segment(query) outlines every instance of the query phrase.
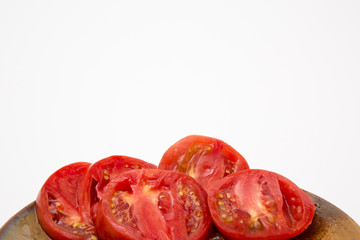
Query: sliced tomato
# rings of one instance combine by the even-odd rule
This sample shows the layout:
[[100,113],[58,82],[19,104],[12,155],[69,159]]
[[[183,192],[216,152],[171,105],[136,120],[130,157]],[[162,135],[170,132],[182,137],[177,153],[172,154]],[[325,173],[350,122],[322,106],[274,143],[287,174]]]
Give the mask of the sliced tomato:
[[88,220],[89,225],[93,224],[93,218],[95,218],[96,212],[96,208],[98,203],[102,198],[104,193],[104,189],[107,184],[114,178],[120,174],[127,171],[132,170],[147,168],[158,168],[154,165],[146,162],[142,160],[130,157],[124,156],[114,155],[101,160],[91,165],[85,173],[81,180],[78,192],[77,199],[79,205],[79,209],[80,213],[83,218]]
[[90,163],[74,163],[61,168],[49,177],[41,189],[36,201],[36,211],[38,220],[41,226],[51,239],[56,240],[80,240],[89,239],[96,240],[97,238],[92,224],[88,225],[86,220],[81,217],[79,213],[76,198],[79,183],[81,178],[90,165]]
[[99,202],[97,215],[95,223],[99,234],[103,239],[111,240],[115,239],[148,240],[172,240],[170,239],[183,240],[208,239],[212,229],[212,223],[206,199],[206,193],[200,185],[192,178],[185,174],[177,172],[154,169],[145,169],[126,172],[114,179],[105,187],[103,197]]
[[232,173],[245,169],[249,169],[249,166],[243,156],[228,144],[221,140],[209,137],[196,135],[191,135],[180,140],[170,147],[164,154],[158,167],[160,169],[173,170],[185,173],[196,179],[206,190],[212,181],[220,179]]
[[233,239],[288,239],[297,235],[304,231],[311,224],[315,211],[315,207],[312,201],[303,191],[287,178],[275,173],[263,170],[245,170],[226,177],[213,183],[212,187],[208,190],[208,201],[211,214],[214,222],[218,229],[226,238]]

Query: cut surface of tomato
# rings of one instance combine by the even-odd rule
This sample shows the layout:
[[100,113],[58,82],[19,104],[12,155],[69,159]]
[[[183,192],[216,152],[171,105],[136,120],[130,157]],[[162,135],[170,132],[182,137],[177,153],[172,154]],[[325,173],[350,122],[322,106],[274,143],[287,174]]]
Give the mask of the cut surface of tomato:
[[144,169],[125,172],[114,179],[105,187],[104,194],[98,205],[96,221],[95,223],[99,234],[102,238],[110,240],[115,239],[150,240],[169,240],[173,239],[182,240],[208,239],[212,229],[212,223],[206,199],[206,193],[200,185],[192,178],[185,174],[171,171],[154,169]]
[[109,182],[114,178],[120,174],[127,171],[146,168],[158,168],[152,164],[136,158],[125,156],[115,155],[103,159],[98,161],[91,165],[85,173],[81,180],[79,187],[77,198],[79,205],[79,209],[81,216],[89,221],[89,224],[93,224],[93,220],[96,216],[96,208],[99,201],[101,200],[104,193],[104,189]]
[[78,210],[78,206],[76,201],[76,197],[79,183],[81,178],[90,165],[90,163],[79,162],[68,165],[60,169],[50,176],[45,183],[39,193],[36,202],[36,213],[41,226],[51,239],[56,240],[82,240],[89,239],[96,240],[95,230],[93,225],[88,225],[86,220],[81,217]]
[[159,169],[173,170],[185,173],[196,179],[206,190],[212,181],[220,179],[232,173],[245,169],[249,169],[249,166],[243,156],[228,144],[221,140],[205,136],[195,135],[190,135],[180,140],[170,147],[164,154],[159,165]]
[[208,201],[211,214],[214,222],[220,232],[228,239],[287,239],[296,236],[302,232],[311,224],[315,211],[315,207],[312,201],[303,191],[287,178],[275,173],[263,170],[245,170],[226,177],[213,183],[208,192]]

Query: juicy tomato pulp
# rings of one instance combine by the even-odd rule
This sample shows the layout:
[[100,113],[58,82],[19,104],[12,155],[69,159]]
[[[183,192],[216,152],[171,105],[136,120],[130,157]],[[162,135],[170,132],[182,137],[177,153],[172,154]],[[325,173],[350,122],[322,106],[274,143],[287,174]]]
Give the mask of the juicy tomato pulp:
[[172,239],[183,240],[207,239],[212,229],[212,223],[206,199],[206,193],[198,183],[192,178],[187,175],[177,172],[153,169],[145,169],[141,170],[131,171],[122,174],[117,178],[112,180],[105,188],[103,198],[99,203],[97,217],[95,222],[100,236],[104,239],[110,240],[114,239],[153,240],[168,240]]
[[287,239],[296,236],[305,230],[311,223],[315,211],[315,207],[312,201],[304,192],[288,179],[278,174],[263,170],[244,170],[215,182],[208,192],[208,201],[211,214],[215,224],[224,236],[230,239]]
[[229,145],[222,141],[214,138],[196,135],[191,135],[180,140],[170,147],[164,154],[159,165],[158,169],[175,170],[187,174],[196,179],[204,188],[206,191],[212,181],[220,179],[232,173],[245,169],[249,169],[249,166],[244,157]]
[[91,163],[74,163],[60,169],[49,177],[43,186],[36,200],[36,211],[39,223],[47,234],[54,240],[73,240],[96,239],[93,225],[87,225],[80,215],[76,201],[76,195],[80,179]]
[[93,224],[93,220],[96,216],[96,209],[98,202],[102,199],[105,186],[114,178],[120,174],[124,172],[137,169],[150,168],[158,168],[154,165],[146,162],[139,159],[134,158],[125,156],[111,156],[101,160],[91,165],[85,173],[80,183],[78,193],[79,210],[82,217],[87,220],[89,225]]

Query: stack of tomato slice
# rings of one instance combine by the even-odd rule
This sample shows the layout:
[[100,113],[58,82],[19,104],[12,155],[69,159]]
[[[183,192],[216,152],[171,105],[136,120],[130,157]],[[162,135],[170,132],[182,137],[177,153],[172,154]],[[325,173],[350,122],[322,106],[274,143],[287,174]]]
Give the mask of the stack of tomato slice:
[[124,156],[112,156],[101,160],[93,164],[80,162],[71,164],[60,169],[50,176],[43,186],[36,201],[36,209],[39,223],[50,238],[65,240],[99,239],[108,240],[116,239],[145,240],[247,239],[288,239],[302,233],[311,223],[316,208],[309,197],[291,181],[280,175],[269,171],[249,169],[248,164],[241,154],[229,145],[218,139],[202,136],[193,135],[184,138],[172,145],[164,154],[158,167],[142,160]]

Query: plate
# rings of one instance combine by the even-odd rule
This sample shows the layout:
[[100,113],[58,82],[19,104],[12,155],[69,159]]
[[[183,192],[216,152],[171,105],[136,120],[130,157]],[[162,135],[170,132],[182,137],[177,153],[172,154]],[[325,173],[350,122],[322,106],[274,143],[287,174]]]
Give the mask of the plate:
[[[340,209],[327,201],[309,192],[305,191],[313,201],[316,207],[315,215],[312,223],[306,231],[292,239],[301,240],[351,240],[360,239],[360,229],[359,225]],[[35,201],[27,206],[11,218],[0,230],[0,240],[48,240],[50,239],[45,233],[37,222],[35,208]],[[216,237],[212,239],[223,239],[220,237]]]

